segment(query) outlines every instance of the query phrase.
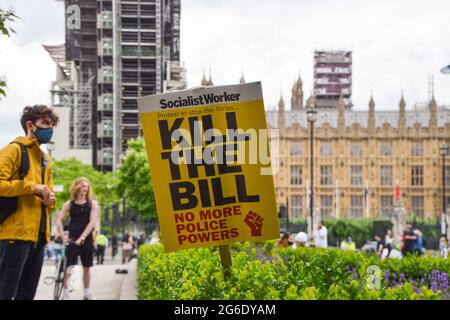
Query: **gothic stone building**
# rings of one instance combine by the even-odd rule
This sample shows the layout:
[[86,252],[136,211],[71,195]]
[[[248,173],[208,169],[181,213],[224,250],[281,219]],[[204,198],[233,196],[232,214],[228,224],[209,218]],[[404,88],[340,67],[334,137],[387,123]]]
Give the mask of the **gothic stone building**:
[[[434,98],[424,107],[408,111],[402,95],[397,109],[390,111],[376,111],[375,99],[370,99],[368,111],[357,111],[345,107],[342,99],[336,109],[319,109],[314,127],[314,166],[313,171],[314,205],[322,217],[334,216],[339,217],[386,217],[392,214],[394,206],[394,192],[397,182],[401,192],[401,200],[408,215],[427,217],[438,217],[443,210],[442,197],[442,157],[438,154],[441,143],[450,143],[450,109],[438,106]],[[279,129],[279,167],[274,176],[278,206],[287,205],[290,217],[306,217],[309,213],[308,201],[310,174],[310,132],[303,100],[302,83],[300,77],[294,84],[292,91],[291,110],[286,110],[282,96],[277,111],[267,111],[267,119],[269,127]],[[450,186],[450,168],[446,169],[446,184]],[[450,203],[450,191],[448,193],[447,203]]]

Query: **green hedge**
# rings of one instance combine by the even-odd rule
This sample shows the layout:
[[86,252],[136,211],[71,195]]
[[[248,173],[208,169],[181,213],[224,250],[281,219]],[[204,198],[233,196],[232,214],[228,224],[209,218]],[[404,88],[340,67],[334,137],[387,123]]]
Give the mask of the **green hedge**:
[[[228,280],[224,279],[217,247],[212,247],[178,251],[173,253],[165,254],[161,246],[141,246],[138,258],[138,299],[232,299],[241,300],[264,299],[396,299],[440,299],[449,294],[447,287],[445,292],[440,289],[430,289],[430,272],[435,272],[437,267],[448,272],[450,268],[449,262],[441,259],[418,257],[381,261],[372,256],[351,252],[345,252],[333,249],[315,249],[311,248],[293,249],[274,249],[272,256],[264,255],[259,245],[246,243],[242,245],[233,245],[233,264],[231,276]],[[369,287],[367,270],[370,265],[380,266],[382,277],[386,272],[393,276],[389,279],[382,279],[380,290],[374,290]],[[407,278],[399,280],[400,286],[395,281],[394,272]],[[417,276],[426,279],[421,285]],[[266,249],[272,246],[267,244]]]

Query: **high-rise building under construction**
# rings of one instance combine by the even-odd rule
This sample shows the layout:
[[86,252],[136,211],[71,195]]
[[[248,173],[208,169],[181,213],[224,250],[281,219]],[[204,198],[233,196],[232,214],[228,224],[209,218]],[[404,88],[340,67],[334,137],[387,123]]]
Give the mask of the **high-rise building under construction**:
[[[81,143],[71,145],[72,148],[91,149],[91,161],[94,166],[103,171],[114,170],[121,161],[121,157],[126,149],[128,140],[141,136],[142,130],[138,115],[137,98],[151,94],[184,88],[186,84],[184,67],[180,62],[180,0],[65,0],[66,26],[65,61],[58,61],[61,71],[52,89],[53,106],[71,107],[70,132],[81,139]],[[70,86],[71,90],[61,89],[66,83],[75,81],[79,84]],[[55,149],[64,148],[63,144],[55,143]],[[61,99],[61,95],[71,95],[71,99]],[[79,95],[84,97],[82,107],[80,104]],[[75,64],[76,68],[69,68],[70,64]],[[63,70],[73,70],[70,74]],[[60,101],[67,101],[65,105]],[[78,115],[79,120],[73,116]]]
[[342,94],[346,108],[350,108],[352,105],[351,99],[352,91],[352,52],[343,50],[337,51],[320,51],[316,50],[314,53],[314,96],[317,108],[337,108],[339,103],[339,99]]

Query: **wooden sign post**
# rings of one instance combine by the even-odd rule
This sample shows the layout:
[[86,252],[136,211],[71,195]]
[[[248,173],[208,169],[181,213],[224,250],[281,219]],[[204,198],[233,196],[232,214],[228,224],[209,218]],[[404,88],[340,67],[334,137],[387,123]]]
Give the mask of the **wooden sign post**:
[[232,262],[231,254],[230,245],[221,245],[223,246],[219,246],[220,257],[222,266],[224,270],[224,277],[227,281],[228,280],[231,274],[231,270]]

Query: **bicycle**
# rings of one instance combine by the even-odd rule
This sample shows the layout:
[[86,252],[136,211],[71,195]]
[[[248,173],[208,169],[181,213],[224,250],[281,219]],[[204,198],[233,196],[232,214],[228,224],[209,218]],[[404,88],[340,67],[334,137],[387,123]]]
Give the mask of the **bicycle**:
[[56,269],[55,276],[50,276],[45,278],[44,281],[45,284],[49,285],[54,282],[53,300],[60,300],[64,285],[64,281],[66,274],[70,273],[67,269],[67,246],[74,241],[64,241],[59,258],[56,264]]

